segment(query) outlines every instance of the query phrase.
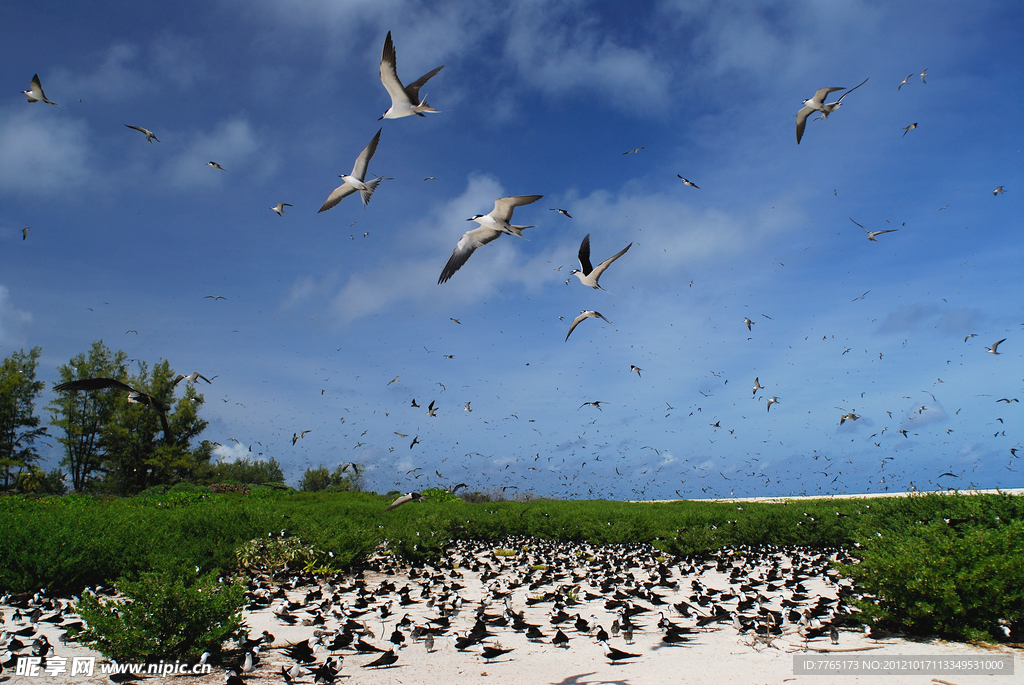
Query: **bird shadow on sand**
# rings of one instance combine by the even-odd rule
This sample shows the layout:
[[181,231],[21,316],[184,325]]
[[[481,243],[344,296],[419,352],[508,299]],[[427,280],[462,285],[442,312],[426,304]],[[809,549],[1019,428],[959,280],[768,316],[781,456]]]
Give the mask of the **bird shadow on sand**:
[[623,680],[607,680],[603,679],[587,680],[583,680],[588,676],[594,675],[596,672],[585,673],[569,676],[562,680],[555,683],[551,683],[551,685],[629,685],[629,681]]

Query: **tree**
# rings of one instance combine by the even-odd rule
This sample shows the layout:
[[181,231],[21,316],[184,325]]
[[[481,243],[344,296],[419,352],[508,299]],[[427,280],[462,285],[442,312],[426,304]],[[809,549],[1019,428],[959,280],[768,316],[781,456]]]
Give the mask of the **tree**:
[[174,403],[174,372],[166,360],[160,360],[150,373],[146,362],[138,362],[138,373],[124,381],[132,387],[144,392],[171,409],[167,414],[169,436],[164,434],[158,413],[150,407],[119,401],[115,406],[110,420],[101,429],[101,442],[105,451],[104,466],[107,472],[106,489],[121,495],[134,494],[152,485],[177,483],[182,480],[193,480],[198,470],[209,462],[212,455],[212,444],[205,440],[192,450],[189,443],[204,430],[209,423],[198,417],[197,409],[205,401],[192,385],[186,383],[183,397]]
[[267,461],[259,460],[253,461],[245,457],[232,461],[219,461],[202,470],[199,475],[200,482],[209,483],[261,484],[278,483],[284,483],[285,479],[281,466],[273,456]]
[[318,469],[308,468],[299,483],[299,490],[312,492],[325,491],[346,491],[359,492],[361,488],[361,479],[362,465],[347,464],[343,466],[338,466],[332,473],[322,464]]
[[0,367],[0,466],[3,478],[3,489],[8,490],[15,486],[24,473],[32,473],[31,466],[39,457],[34,445],[36,439],[47,434],[47,428],[39,427],[40,419],[34,415],[34,403],[45,387],[44,382],[35,380],[36,367],[41,351],[39,347],[34,347],[27,353],[22,350],[5,359]]
[[[117,401],[124,401],[111,392],[59,393],[48,406],[51,413],[51,424],[63,430],[63,437],[58,439],[65,449],[61,464],[68,468],[74,491],[81,492],[88,488],[98,472],[102,472],[105,452],[100,440],[103,427],[112,419]],[[103,377],[124,380],[127,375],[127,354],[120,350],[115,354],[99,340],[93,343],[87,355],[81,353],[72,358],[68,364],[58,367],[60,383],[89,378]]]

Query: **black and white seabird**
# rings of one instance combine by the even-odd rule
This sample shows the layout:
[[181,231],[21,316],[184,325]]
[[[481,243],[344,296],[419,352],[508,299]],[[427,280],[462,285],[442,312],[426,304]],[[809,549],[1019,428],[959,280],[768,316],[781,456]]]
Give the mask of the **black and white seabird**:
[[505,196],[496,200],[494,208],[489,214],[470,217],[467,221],[476,221],[480,226],[465,233],[458,243],[439,277],[438,284],[446,283],[466,262],[476,249],[498,238],[503,232],[522,237],[521,231],[535,226],[525,226],[513,225],[509,223],[515,208],[533,203],[542,198],[542,195]]
[[429,72],[407,86],[403,86],[397,74],[396,55],[390,30],[383,45],[380,66],[380,78],[392,101],[391,106],[379,119],[394,119],[412,115],[425,116],[424,112],[436,113],[437,111],[419,99],[419,90],[427,81],[438,73],[445,65],[440,66]]
[[359,191],[365,208],[381,179],[377,178],[370,181],[364,181],[368,165],[376,150],[382,129],[380,129],[356,159],[351,175],[340,175],[345,182],[335,189],[324,202],[318,213],[331,209],[347,196]]
[[576,275],[582,284],[597,289],[605,290],[598,283],[600,277],[607,268],[616,260],[626,253],[632,245],[632,242],[613,256],[599,264],[596,268],[592,266],[590,259],[590,234],[586,234],[580,246],[578,253],[578,260],[582,269],[573,269],[571,275]]

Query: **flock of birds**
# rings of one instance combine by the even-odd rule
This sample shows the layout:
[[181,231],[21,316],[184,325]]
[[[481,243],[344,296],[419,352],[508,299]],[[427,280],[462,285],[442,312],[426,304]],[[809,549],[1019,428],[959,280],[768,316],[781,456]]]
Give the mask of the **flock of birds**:
[[[373,669],[411,665],[422,675],[426,658],[441,673],[433,653],[443,651],[456,661],[515,661],[525,652],[577,650],[612,663],[664,657],[674,649],[699,646],[712,632],[725,631],[753,648],[778,647],[773,641],[786,641],[798,648],[838,642],[843,631],[864,639],[845,600],[859,596],[852,584],[829,566],[830,561],[851,561],[842,550],[829,549],[754,547],[723,548],[714,554],[672,558],[645,544],[597,546],[515,537],[492,543],[452,540],[437,563],[410,566],[382,553],[348,574],[321,578],[286,568],[251,576],[246,593],[248,631],[216,657],[205,653],[200,661],[222,667],[226,683],[236,685],[252,674],[272,678],[274,682],[333,683],[352,668]],[[0,668],[12,668],[18,656],[54,654],[56,642],[74,641],[66,632],[83,627],[71,601],[51,598],[42,591],[30,597],[0,599],[0,604],[13,608],[2,624]],[[97,588],[85,591],[109,596],[112,590]]]
[[[515,208],[530,206],[543,198],[541,194],[498,197],[491,212],[468,217],[478,225],[462,235],[441,271],[437,284],[445,284],[464,266],[476,250],[506,234],[523,238],[523,231],[536,226],[511,224]],[[379,119],[395,119],[437,113],[421,94],[421,89],[445,67],[439,66],[405,86],[398,75],[396,53],[391,33],[387,33],[382,49],[379,67],[380,80],[392,103]],[[351,173],[340,175],[342,183],[329,193],[318,212],[325,212],[336,206],[345,198],[358,192],[365,207],[382,181],[391,180],[380,176],[368,177],[370,163],[378,147],[383,129],[379,129],[356,158]],[[166,442],[172,442],[166,416],[168,408],[147,393],[112,378],[87,378],[56,385],[56,392],[92,391],[112,388],[125,393],[128,402],[147,406],[159,414]],[[867,78],[853,88],[827,87],[818,89],[796,114],[796,144],[801,142],[809,117],[817,112],[817,119],[826,119],[840,109],[846,97],[867,83]],[[630,250],[632,242],[595,266],[591,260],[591,236],[588,232],[581,242],[578,252],[579,269],[573,269],[567,283],[575,276],[583,286],[603,291],[600,280],[606,271]],[[597,319],[609,325],[615,325],[596,309],[583,309],[571,322],[565,337],[566,343],[577,327],[588,319]],[[45,95],[39,76],[35,75],[25,93],[29,103],[40,102],[58,106]],[[897,228],[871,230],[850,217],[850,221],[864,231],[868,241],[878,242],[878,237],[901,230]],[[149,128],[125,124],[129,128],[145,136],[148,143],[161,142]],[[857,413],[843,408],[838,425],[861,418]],[[783,402],[777,394],[764,398],[767,412]],[[283,218],[290,203],[279,202],[269,208]],[[677,173],[684,186],[698,190],[701,186]],[[553,207],[549,210],[572,220],[570,212],[562,208]],[[753,397],[765,388],[756,377],[753,382]],[[1005,338],[985,349],[995,356]],[[209,383],[205,377],[194,373],[185,378],[193,383],[200,379]],[[433,418],[438,409],[433,401],[426,411]],[[748,317],[742,320],[750,332],[755,322]],[[293,434],[292,446],[309,431]],[[846,91],[833,102],[827,102],[830,94]],[[897,86],[898,91],[910,83],[911,74]],[[603,400],[584,403],[600,410]],[[640,153],[644,148],[638,147],[622,153],[628,155]],[[417,434],[409,445],[411,449],[422,442]],[[904,127],[904,135],[918,126],[916,122]],[[641,368],[630,364],[630,373],[635,372],[640,378]],[[1007,191],[999,185],[993,192],[995,197]],[[920,73],[921,84],[926,84],[927,68]],[[224,171],[216,161],[210,161],[207,166]],[[464,411],[471,412],[470,403],[466,402]],[[27,238],[29,228],[24,228],[23,239]],[[717,429],[722,426],[717,422],[710,425]],[[216,301],[224,297],[209,295]]]

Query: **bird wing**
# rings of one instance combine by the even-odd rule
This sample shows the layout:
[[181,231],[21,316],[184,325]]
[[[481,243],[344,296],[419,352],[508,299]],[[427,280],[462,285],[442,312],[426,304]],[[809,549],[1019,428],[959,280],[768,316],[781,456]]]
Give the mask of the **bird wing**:
[[412,83],[405,87],[404,91],[410,102],[414,106],[420,104],[419,95],[420,88],[430,79],[442,70],[445,65],[442,65],[422,76]]
[[323,212],[332,208],[340,202],[344,198],[356,192],[356,188],[348,183],[346,182],[334,190],[325,201],[318,213]]
[[91,378],[72,381],[55,386],[54,390],[59,392],[64,391],[93,390],[111,388],[117,388],[125,391],[138,392],[138,391],[124,383],[114,379],[106,378]]
[[824,103],[824,101],[829,93],[846,89],[839,87],[829,87],[823,88],[817,90],[811,101],[819,106]]
[[382,129],[380,129],[356,159],[351,176],[358,178],[360,181],[364,180],[369,162],[374,154],[377,147]]
[[[480,227],[466,232],[455,247],[438,280],[438,284],[446,282],[462,267],[476,249],[496,239],[503,233],[499,230],[486,227]],[[511,209],[508,214],[511,215]]]
[[595,311],[594,314],[610,325],[615,325],[598,312]]
[[384,511],[388,511],[392,510],[413,499],[412,494],[405,494],[397,498],[391,505],[387,507]]
[[854,224],[860,227],[866,232],[870,234],[870,231],[860,224],[852,219],[852,217],[848,217]]
[[578,258],[581,266],[581,270],[585,276],[590,274],[593,269],[590,259],[590,234],[588,233],[582,241],[578,253]]
[[631,243],[622,250],[600,264],[593,270],[594,279],[597,280],[600,276],[609,266],[612,263],[628,251],[633,243]]
[[587,318],[586,313],[582,313],[574,319],[571,325],[566,337],[566,342],[573,331],[578,325],[582,321]]
[[523,196],[512,196],[500,198],[495,201],[495,206],[490,215],[495,220],[501,222],[508,222],[511,218],[513,211],[515,207],[530,204],[542,198],[542,195],[525,195]]
[[811,112],[816,111],[815,109],[809,106],[804,106],[798,113],[796,119],[796,136],[798,144],[799,144],[805,129],[806,121]]
[[397,75],[396,56],[390,30],[387,35],[383,46],[380,65],[380,75],[381,81],[391,98],[393,107],[404,100],[408,99],[406,91]]
[[889,229],[885,230],[875,231],[874,234],[877,235],[891,232],[895,232],[899,230],[900,229]]
[[837,106],[841,103],[844,98],[869,80],[867,77],[865,80],[853,88],[849,90],[837,99],[836,106]]
[[1007,339],[1005,338],[998,341],[992,345],[991,349],[994,353],[995,352],[997,347]]

